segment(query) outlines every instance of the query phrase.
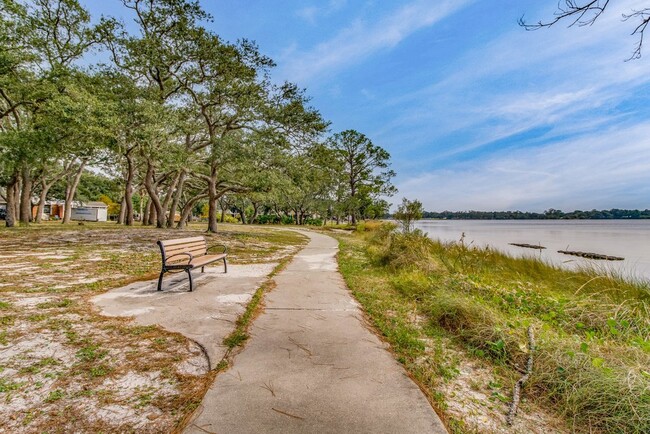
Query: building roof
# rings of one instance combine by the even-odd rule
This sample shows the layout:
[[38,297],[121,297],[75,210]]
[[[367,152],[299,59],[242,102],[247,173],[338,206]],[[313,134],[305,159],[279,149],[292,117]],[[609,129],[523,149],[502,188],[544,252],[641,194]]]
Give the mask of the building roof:
[[77,202],[76,204],[72,204],[74,208],[108,208],[108,204],[107,206],[104,202],[98,201],[92,201],[88,202]]

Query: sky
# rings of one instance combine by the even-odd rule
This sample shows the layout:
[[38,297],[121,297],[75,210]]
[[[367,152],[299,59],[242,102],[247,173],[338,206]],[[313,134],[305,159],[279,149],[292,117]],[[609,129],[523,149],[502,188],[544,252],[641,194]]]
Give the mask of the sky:
[[[569,22],[536,31],[526,31],[516,23],[522,15],[532,22],[552,18],[557,0],[407,0],[403,1],[353,0],[201,0],[201,4],[215,19],[205,25],[229,42],[243,38],[256,41],[262,52],[275,60],[273,80],[294,82],[306,90],[314,105],[331,124],[331,133],[355,128],[390,153],[398,194],[389,201],[399,203],[402,197],[420,200],[428,211],[513,210],[528,211],[625,208],[650,209],[650,44],[640,60],[628,61],[638,39],[631,35],[636,23],[622,20],[622,14],[648,6],[648,0],[621,0],[613,3],[593,26],[567,28]],[[120,0],[85,0],[93,15],[123,16]]]

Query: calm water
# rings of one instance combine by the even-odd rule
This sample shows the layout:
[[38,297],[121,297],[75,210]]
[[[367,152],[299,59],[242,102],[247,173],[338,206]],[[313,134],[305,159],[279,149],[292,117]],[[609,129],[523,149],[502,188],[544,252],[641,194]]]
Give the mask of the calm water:
[[[458,241],[464,232],[466,244],[483,247],[488,246],[515,257],[524,256],[533,257],[569,268],[580,266],[596,266],[599,270],[616,272],[627,278],[650,280],[650,220],[583,220],[561,221],[529,220],[519,221],[451,220],[422,220],[415,223],[415,227],[427,232],[430,238],[438,239],[444,242]],[[624,257],[625,261],[607,261],[586,259],[557,253],[557,250],[570,250]],[[545,250],[536,250],[512,246],[507,243],[523,243],[546,246]]]

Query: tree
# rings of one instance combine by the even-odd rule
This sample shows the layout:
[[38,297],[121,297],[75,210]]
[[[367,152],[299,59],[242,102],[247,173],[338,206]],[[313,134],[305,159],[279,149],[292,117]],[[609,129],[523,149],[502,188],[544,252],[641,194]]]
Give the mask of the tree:
[[[610,0],[564,0],[558,2],[558,8],[553,19],[546,21],[541,21],[531,24],[526,22],[523,17],[519,19],[519,24],[528,30],[536,30],[540,28],[550,27],[561,21],[569,21],[569,27],[578,25],[580,27],[592,25],[603,14],[610,3]],[[636,20],[636,26],[633,28],[632,35],[637,35],[638,39],[633,52],[629,59],[637,59],[641,57],[644,38],[644,33],[650,21],[650,8],[643,8],[641,9],[634,9],[628,14],[623,14],[623,21]]]
[[382,148],[373,144],[366,136],[354,130],[347,130],[336,134],[328,140],[328,146],[333,149],[341,162],[342,170],[340,177],[344,184],[342,201],[344,209],[351,219],[351,223],[355,224],[365,204],[371,204],[373,199],[381,195],[390,196],[397,191],[390,181],[395,174],[389,167],[390,154]]
[[405,233],[410,233],[413,227],[413,222],[422,218],[424,213],[423,205],[420,201],[416,200],[411,201],[406,198],[403,198],[401,203],[394,214],[394,219],[398,221],[402,227]]
[[[79,136],[73,137],[78,132],[83,135],[89,127],[88,115],[92,110],[92,104],[88,103],[83,81],[84,74],[75,64],[87,50],[98,42],[97,28],[90,25],[90,17],[76,0],[37,0],[29,2],[10,0],[0,0],[0,157],[0,183],[6,187],[8,215],[6,226],[13,226],[17,217],[24,225],[32,220],[32,205],[31,200],[35,184],[43,186],[43,182],[35,182],[39,173],[44,174],[46,168],[63,155],[73,154],[77,144],[85,145]],[[45,187],[51,182],[45,181]]]

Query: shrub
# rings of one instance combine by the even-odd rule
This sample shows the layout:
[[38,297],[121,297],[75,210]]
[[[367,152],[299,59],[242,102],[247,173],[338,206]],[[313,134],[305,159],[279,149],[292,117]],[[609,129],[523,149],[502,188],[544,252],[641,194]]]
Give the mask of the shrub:
[[381,231],[384,233],[392,232],[397,226],[393,223],[376,220],[367,220],[365,221],[358,222],[355,228],[355,232],[374,232]]
[[259,224],[278,224],[281,222],[281,218],[279,216],[275,215],[264,214],[258,216],[256,222]]
[[289,216],[282,216],[281,219],[280,223],[284,225],[290,225],[294,224],[294,220],[293,217]]
[[226,223],[239,223],[239,219],[229,214],[225,214],[223,217],[223,222]]

